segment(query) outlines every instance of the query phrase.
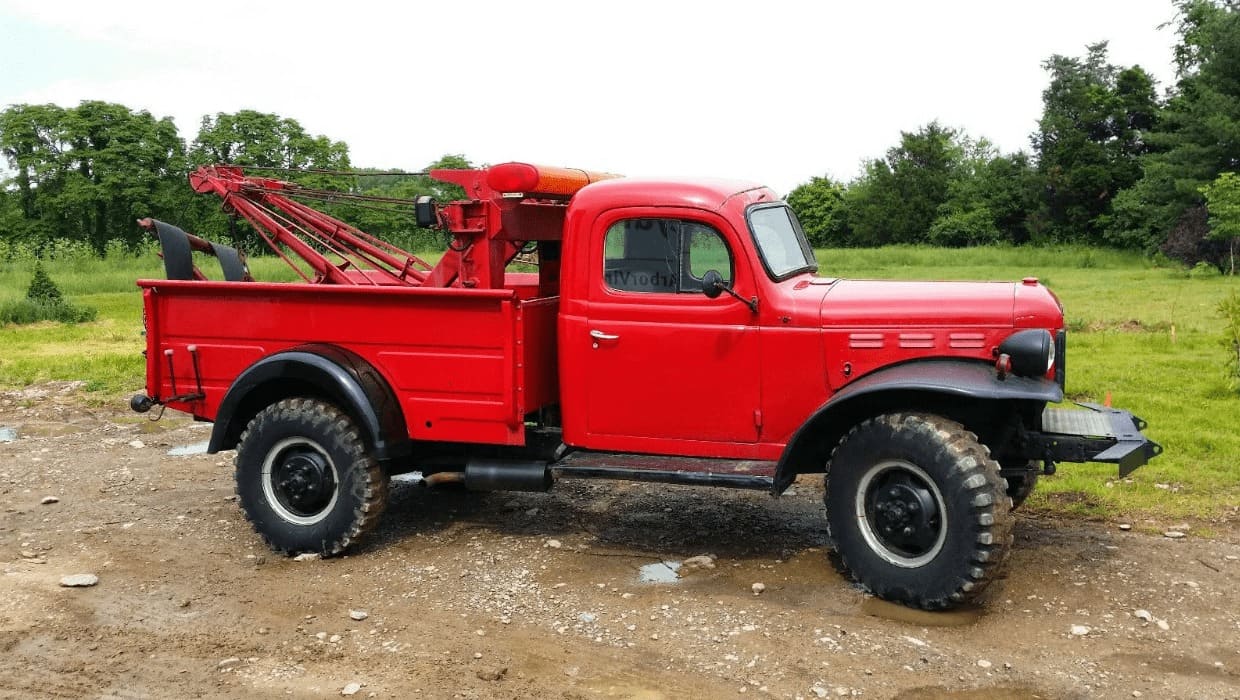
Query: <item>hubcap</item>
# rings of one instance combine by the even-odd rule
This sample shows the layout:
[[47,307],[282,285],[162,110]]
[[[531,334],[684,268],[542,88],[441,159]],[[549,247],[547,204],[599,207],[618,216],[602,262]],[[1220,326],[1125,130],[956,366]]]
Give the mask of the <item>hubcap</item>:
[[313,524],[323,519],[331,510],[337,499],[338,479],[334,465],[324,449],[312,441],[299,437],[282,440],[269,451],[263,465],[262,487],[269,504],[284,520],[303,525]]
[[908,568],[919,567],[931,561],[941,550],[946,537],[946,514],[942,496],[937,486],[924,470],[906,461],[896,460],[875,464],[862,477],[856,496],[856,513],[864,539],[880,557],[895,565]]

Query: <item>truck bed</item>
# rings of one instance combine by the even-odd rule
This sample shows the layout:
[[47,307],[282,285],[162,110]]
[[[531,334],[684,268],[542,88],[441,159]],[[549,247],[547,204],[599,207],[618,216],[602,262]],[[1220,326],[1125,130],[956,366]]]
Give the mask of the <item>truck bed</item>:
[[142,280],[146,330],[148,395],[162,399],[201,391],[206,397],[190,401],[170,401],[168,406],[213,421],[229,386],[242,371],[263,357],[309,343],[325,343],[348,349],[368,361],[386,380],[398,398],[411,437],[418,440],[523,445],[525,414],[558,401],[555,325],[559,297],[531,298],[525,286],[499,290],[308,284]]

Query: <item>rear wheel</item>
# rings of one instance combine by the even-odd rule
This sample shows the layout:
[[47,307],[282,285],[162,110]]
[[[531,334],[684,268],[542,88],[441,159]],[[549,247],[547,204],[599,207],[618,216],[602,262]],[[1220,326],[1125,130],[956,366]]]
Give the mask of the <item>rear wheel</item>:
[[312,552],[329,555],[338,554],[376,525],[387,500],[387,478],[379,464],[368,454],[354,421],[334,406],[316,399],[286,399],[267,407],[251,420],[239,442],[235,474],[238,499],[248,520],[274,551],[289,554]]
[[843,566],[861,586],[881,598],[931,610],[945,608],[974,599],[993,578],[1010,545],[1013,519],[1005,482],[999,474],[999,467],[976,437],[959,424],[937,416],[918,414],[888,414],[860,423],[839,443],[828,466],[825,497],[829,530]]

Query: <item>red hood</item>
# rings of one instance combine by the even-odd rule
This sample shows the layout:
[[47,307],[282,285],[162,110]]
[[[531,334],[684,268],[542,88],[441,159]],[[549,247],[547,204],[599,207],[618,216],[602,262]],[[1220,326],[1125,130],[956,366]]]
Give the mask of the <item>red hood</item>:
[[861,280],[839,280],[825,293],[820,312],[822,327],[949,327],[956,328],[973,326],[996,327],[1035,327],[1056,328],[1061,325],[1061,312],[1058,304],[1048,290],[1035,283],[979,282],[928,282]]

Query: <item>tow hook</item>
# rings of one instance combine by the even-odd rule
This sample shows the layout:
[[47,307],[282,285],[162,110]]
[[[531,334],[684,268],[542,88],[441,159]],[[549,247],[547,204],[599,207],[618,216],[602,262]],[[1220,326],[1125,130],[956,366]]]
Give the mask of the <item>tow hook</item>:
[[154,406],[156,402],[145,394],[139,393],[132,396],[129,403],[131,409],[137,413],[146,413]]

